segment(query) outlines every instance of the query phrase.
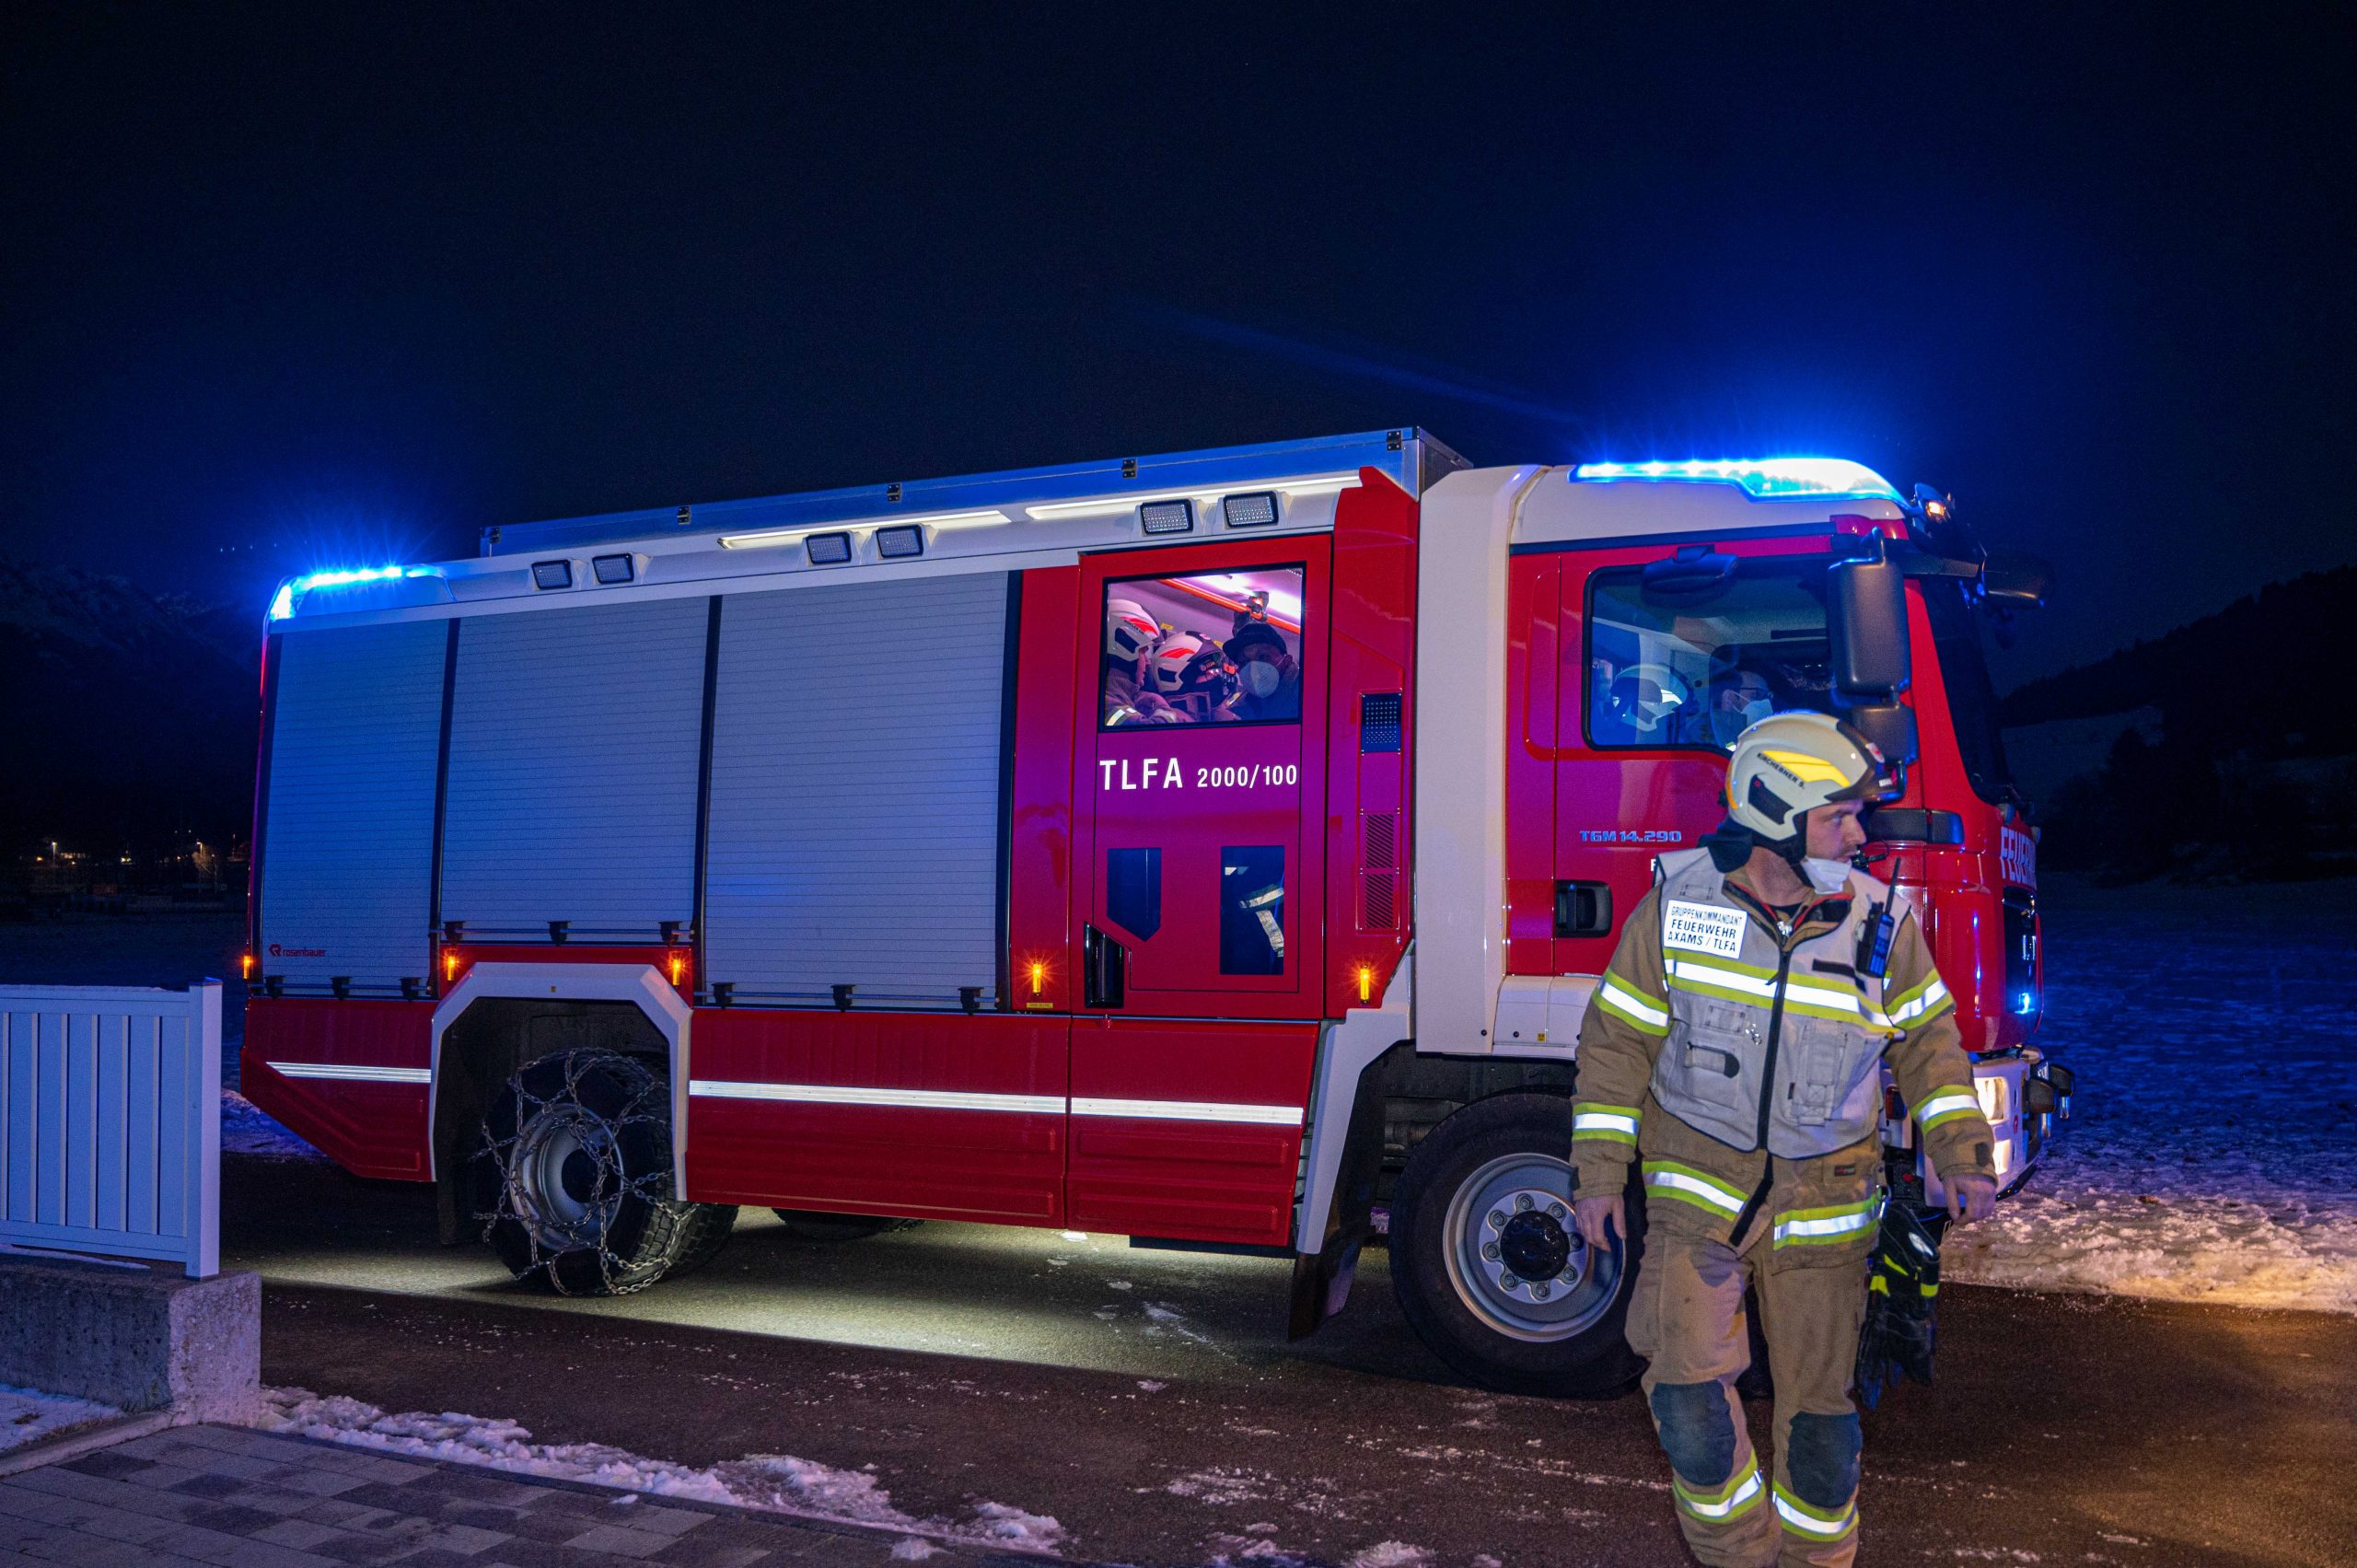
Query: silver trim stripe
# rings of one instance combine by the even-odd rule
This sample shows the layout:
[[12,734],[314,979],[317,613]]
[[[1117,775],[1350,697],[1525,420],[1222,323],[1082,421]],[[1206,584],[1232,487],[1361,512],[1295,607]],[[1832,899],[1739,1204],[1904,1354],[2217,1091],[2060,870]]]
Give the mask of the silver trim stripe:
[[1064,1097],[726,1080],[691,1080],[690,1093],[698,1097],[819,1104],[861,1105],[906,1109],[936,1109],[1039,1114],[1062,1114],[1065,1109]]
[[428,1085],[431,1081],[431,1069],[385,1066],[282,1062],[267,1062],[266,1066],[285,1077],[345,1081]]
[[1268,1125],[1300,1126],[1304,1114],[1298,1107],[1258,1104],[1141,1099],[1074,1098],[1070,1105],[1074,1115],[1191,1121],[1235,1122]]
[[[701,1079],[690,1081],[690,1093],[695,1097],[815,1104],[858,1105],[902,1109],[929,1109],[1038,1114],[1060,1114],[1169,1121],[1300,1126],[1303,1109],[1290,1106],[1219,1102],[1077,1098],[960,1091]],[[267,1064],[285,1076],[347,1081],[429,1085],[429,1069],[275,1062]]]
[[690,1093],[697,1097],[807,1103],[1052,1114],[1289,1126],[1302,1125],[1303,1109],[1293,1106],[1167,1100],[1074,1098],[923,1089],[909,1089],[726,1080],[691,1080]]

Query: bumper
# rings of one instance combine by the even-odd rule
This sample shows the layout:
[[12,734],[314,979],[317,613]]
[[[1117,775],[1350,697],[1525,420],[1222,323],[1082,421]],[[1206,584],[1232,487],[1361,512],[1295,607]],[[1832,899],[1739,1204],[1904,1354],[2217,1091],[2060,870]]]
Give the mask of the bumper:
[[[1975,1060],[1973,1067],[1975,1090],[1996,1139],[1991,1151],[2001,1196],[2017,1190],[2034,1170],[2058,1124],[2070,1115],[2071,1074],[2035,1052]],[[1884,1121],[1885,1144],[1898,1148],[1916,1149],[1915,1127],[1910,1118]],[[1945,1187],[1918,1150],[1915,1162],[1928,1202],[1944,1202]]]

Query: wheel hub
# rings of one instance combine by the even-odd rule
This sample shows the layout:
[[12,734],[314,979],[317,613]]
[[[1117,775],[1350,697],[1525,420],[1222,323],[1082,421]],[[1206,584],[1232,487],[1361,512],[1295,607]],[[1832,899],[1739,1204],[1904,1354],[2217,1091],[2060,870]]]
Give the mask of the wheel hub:
[[563,1195],[585,1207],[595,1195],[598,1172],[597,1161],[584,1149],[575,1147],[564,1156],[561,1163],[559,1183]]
[[552,1104],[532,1117],[519,1133],[509,1168],[510,1202],[545,1248],[557,1251],[598,1244],[619,1197],[619,1176],[610,1135],[601,1121],[575,1107]]
[[1452,1199],[1446,1221],[1445,1255],[1450,1279],[1462,1304],[1497,1333],[1539,1343],[1567,1339],[1584,1331],[1611,1306],[1619,1287],[1618,1255],[1587,1248],[1574,1229],[1571,1211],[1571,1171],[1567,1161],[1552,1156],[1524,1152],[1494,1158],[1464,1177]]
[[1569,1236],[1557,1214],[1536,1207],[1514,1214],[1498,1234],[1503,1261],[1517,1277],[1532,1280],[1552,1280],[1564,1273],[1571,1258],[1572,1247]]

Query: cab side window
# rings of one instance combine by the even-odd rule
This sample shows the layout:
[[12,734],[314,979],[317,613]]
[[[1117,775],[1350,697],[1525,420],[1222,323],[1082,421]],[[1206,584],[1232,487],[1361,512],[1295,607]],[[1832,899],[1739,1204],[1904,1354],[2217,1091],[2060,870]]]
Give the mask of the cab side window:
[[1826,605],[1829,558],[1820,553],[1733,560],[1721,574],[1634,566],[1600,568],[1590,576],[1586,615],[1587,740],[1596,748],[1730,749],[1744,727],[1771,713],[1796,709],[1831,710]]
[[1099,672],[1101,728],[1168,725],[1297,723],[1302,715],[1304,567],[1292,565],[1120,580],[1107,584]]

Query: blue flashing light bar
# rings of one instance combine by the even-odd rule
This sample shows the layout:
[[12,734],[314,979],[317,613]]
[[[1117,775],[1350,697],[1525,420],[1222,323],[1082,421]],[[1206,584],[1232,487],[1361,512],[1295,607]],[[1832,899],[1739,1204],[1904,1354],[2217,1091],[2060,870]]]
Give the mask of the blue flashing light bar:
[[1647,481],[1729,483],[1739,486],[1753,499],[1838,498],[1879,499],[1901,504],[1903,499],[1894,485],[1864,465],[1842,459],[1799,457],[1745,461],[1655,461],[1640,463],[1584,463],[1573,470],[1576,482],[1611,482]]
[[314,588],[331,588],[355,585],[400,580],[409,577],[441,575],[435,568],[427,567],[392,565],[378,567],[327,570],[312,573],[281,584],[270,606],[270,620],[291,619],[300,598]]

